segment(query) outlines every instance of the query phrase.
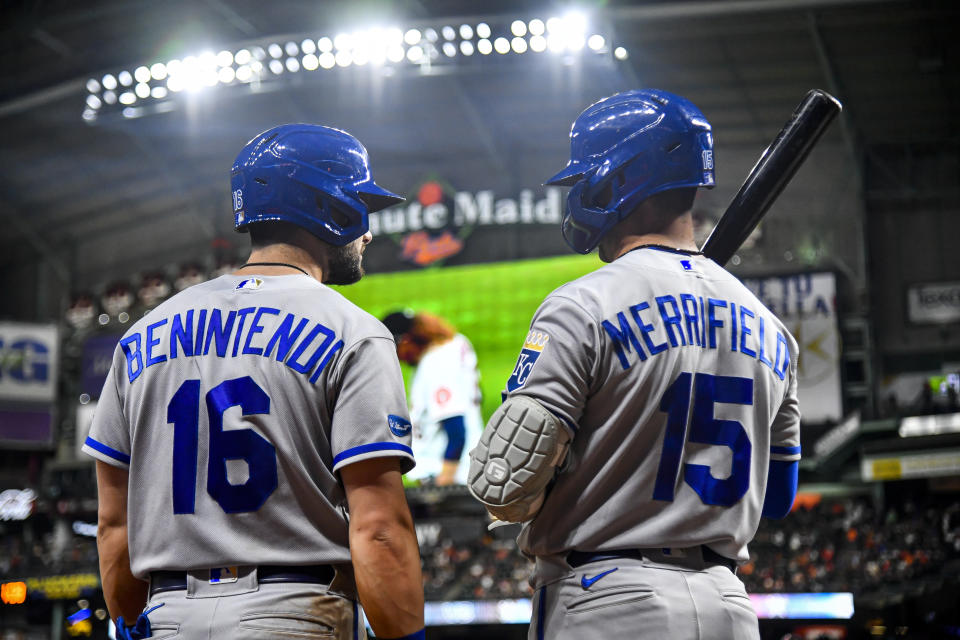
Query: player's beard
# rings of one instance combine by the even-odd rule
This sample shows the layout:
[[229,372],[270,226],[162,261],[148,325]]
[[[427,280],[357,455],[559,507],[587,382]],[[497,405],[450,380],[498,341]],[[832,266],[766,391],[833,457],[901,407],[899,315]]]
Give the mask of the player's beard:
[[325,284],[342,285],[348,285],[359,281],[364,275],[362,264],[362,242],[354,241],[342,247],[333,247],[328,256],[327,272],[324,279]]

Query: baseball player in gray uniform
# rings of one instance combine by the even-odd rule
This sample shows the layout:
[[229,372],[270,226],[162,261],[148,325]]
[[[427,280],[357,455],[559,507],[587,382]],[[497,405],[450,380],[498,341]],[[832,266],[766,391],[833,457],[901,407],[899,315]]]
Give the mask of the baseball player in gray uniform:
[[189,288],[167,300],[131,327],[118,345],[84,450],[97,459],[99,506],[98,542],[104,596],[122,637],[237,638],[291,637],[356,639],[366,637],[357,598],[379,637],[423,638],[423,600],[417,543],[400,476],[414,465],[409,422],[400,370],[390,331],[326,285],[359,281],[363,248],[369,242],[368,213],[403,200],[372,182],[365,148],[346,132],[315,125],[282,125],[260,134],[244,147],[231,170],[236,229],[250,232],[253,248],[249,261],[235,272]]
[[747,548],[761,516],[784,517],[794,501],[800,451],[796,372],[798,347],[782,323],[734,277],[698,252],[690,210],[697,188],[714,185],[711,126],[691,102],[661,90],[641,90],[617,94],[588,107],[572,125],[570,163],[547,183],[572,187],[563,223],[563,237],[577,253],[596,249],[607,266],[554,290],[537,310],[500,407],[491,418],[471,458],[470,489],[499,520],[524,523],[518,542],[523,552],[536,559],[531,639],[654,638],[759,638],[757,617],[735,569],[748,558]]

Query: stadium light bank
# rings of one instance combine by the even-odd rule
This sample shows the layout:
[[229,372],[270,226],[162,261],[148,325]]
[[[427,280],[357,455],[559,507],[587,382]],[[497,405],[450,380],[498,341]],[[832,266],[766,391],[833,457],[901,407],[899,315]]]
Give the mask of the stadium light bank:
[[107,72],[87,80],[83,120],[92,123],[102,114],[118,112],[128,119],[175,108],[176,94],[194,94],[226,86],[246,86],[256,93],[272,86],[281,87],[285,77],[360,67],[380,68],[387,77],[400,67],[411,67],[428,74],[436,66],[468,64],[467,60],[510,56],[552,54],[570,64],[572,56],[591,55],[626,60],[629,52],[622,46],[612,46],[611,28],[592,28],[585,12],[573,11],[547,19],[492,19],[487,22],[452,23],[413,27],[375,27],[320,36],[307,35],[247,42],[235,49],[208,50],[198,54],[164,61],[149,61],[133,68]]

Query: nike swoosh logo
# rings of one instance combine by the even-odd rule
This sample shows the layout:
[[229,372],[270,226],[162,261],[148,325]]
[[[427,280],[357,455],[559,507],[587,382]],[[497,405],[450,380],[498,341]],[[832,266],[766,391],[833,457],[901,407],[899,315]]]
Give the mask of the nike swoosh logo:
[[581,579],[581,585],[583,589],[588,589],[595,583],[602,578],[618,570],[618,566],[614,568],[606,571],[589,578],[587,575],[583,575]]

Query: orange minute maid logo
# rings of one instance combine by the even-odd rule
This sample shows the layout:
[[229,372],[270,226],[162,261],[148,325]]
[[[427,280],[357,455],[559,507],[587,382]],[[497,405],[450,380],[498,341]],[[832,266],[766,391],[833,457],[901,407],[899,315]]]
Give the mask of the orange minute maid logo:
[[405,235],[400,239],[401,251],[401,259],[419,266],[425,266],[436,263],[461,252],[464,247],[464,239],[471,229],[456,227],[453,222],[454,202],[451,189],[446,189],[436,180],[432,179],[422,183],[417,192],[416,203],[420,208],[419,212],[422,228]]
[[507,391],[512,392],[522,387],[529,377],[535,364],[549,341],[549,335],[543,332],[531,330],[527,336],[517,362],[507,384]]

